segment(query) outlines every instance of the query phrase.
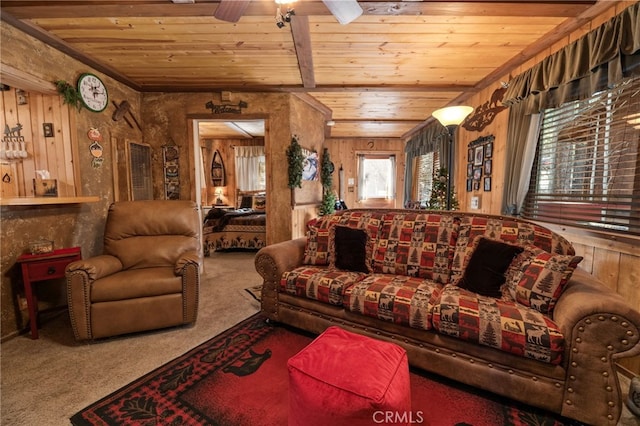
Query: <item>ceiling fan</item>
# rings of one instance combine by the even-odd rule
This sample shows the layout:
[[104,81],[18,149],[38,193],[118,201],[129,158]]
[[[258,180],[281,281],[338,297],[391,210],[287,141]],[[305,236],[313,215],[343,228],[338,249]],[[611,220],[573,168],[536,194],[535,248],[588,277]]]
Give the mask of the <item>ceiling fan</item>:
[[[356,0],[321,0],[341,25],[348,24],[364,13],[363,10]],[[214,14],[217,19],[230,22],[237,22],[243,15],[251,0],[221,0]],[[279,5],[283,3],[289,4],[295,2],[295,0],[274,0]]]

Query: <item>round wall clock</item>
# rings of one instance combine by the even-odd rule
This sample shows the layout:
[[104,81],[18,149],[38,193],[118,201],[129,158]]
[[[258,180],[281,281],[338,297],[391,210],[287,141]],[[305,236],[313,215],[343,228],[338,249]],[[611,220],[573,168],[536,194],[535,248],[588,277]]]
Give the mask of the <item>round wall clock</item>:
[[77,89],[83,104],[86,108],[94,112],[100,112],[104,110],[108,103],[108,95],[106,87],[100,78],[91,73],[84,73],[78,78]]

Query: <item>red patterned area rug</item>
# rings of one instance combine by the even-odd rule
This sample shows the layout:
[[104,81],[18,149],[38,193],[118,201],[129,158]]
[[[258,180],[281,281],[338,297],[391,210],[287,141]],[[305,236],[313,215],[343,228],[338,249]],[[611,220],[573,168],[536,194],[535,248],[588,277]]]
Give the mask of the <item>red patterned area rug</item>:
[[[261,314],[257,314],[77,413],[70,419],[74,426],[95,425],[248,425],[252,426],[287,425],[288,387],[287,360],[310,343],[314,336],[285,327],[267,324]],[[411,371],[412,412],[406,417],[412,425],[449,426],[545,425],[556,426],[578,424],[499,397],[422,372]],[[381,424],[372,419],[372,425]]]

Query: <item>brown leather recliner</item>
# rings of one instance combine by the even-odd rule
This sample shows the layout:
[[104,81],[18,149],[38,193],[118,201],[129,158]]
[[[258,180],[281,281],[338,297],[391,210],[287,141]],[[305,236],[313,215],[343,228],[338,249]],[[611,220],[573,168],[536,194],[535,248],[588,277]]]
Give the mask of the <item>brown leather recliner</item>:
[[202,246],[200,236],[200,222],[195,203],[188,201],[158,201],[129,201],[113,203],[109,209],[104,235],[104,254],[69,264],[66,271],[68,306],[72,326],[76,340],[93,339],[192,323],[196,321],[198,307],[200,272],[202,268]]

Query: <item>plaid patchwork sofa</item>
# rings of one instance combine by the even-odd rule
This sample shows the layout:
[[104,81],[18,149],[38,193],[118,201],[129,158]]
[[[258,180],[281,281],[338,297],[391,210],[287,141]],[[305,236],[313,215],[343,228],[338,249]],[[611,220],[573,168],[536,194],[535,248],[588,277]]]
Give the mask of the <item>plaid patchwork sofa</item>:
[[310,220],[306,237],[269,245],[258,252],[255,259],[256,270],[263,276],[262,309],[269,319],[316,333],[335,325],[357,333],[399,344],[406,349],[411,364],[425,370],[590,424],[615,425],[620,415],[622,396],[616,373],[615,359],[640,354],[640,313],[633,309],[616,293],[578,267],[581,258],[565,238],[537,224],[515,218],[440,211],[352,209]]

